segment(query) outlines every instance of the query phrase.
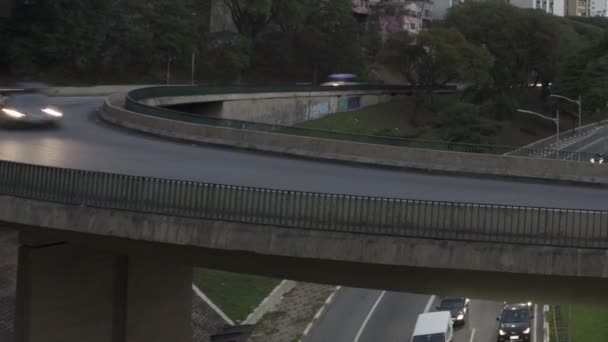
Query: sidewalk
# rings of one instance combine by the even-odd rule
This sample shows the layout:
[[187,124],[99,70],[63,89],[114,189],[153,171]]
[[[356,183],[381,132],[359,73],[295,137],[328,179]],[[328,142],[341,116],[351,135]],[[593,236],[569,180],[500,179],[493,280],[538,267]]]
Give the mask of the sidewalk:
[[[250,342],[286,342],[299,340],[301,336],[318,311],[324,304],[326,300],[335,290],[336,286],[297,282],[290,290],[284,293],[276,305],[270,310],[259,320],[253,333],[248,340]],[[276,298],[272,300],[276,302]]]

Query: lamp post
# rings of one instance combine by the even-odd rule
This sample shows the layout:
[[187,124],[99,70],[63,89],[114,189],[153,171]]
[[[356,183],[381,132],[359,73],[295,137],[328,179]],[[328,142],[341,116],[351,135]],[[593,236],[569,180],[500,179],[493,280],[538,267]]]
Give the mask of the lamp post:
[[531,111],[527,110],[518,109],[517,111],[520,112],[535,115],[547,120],[549,120],[555,123],[556,125],[556,142],[558,143],[560,142],[560,138],[559,136],[560,132],[559,123],[559,110],[557,110],[557,113],[556,118],[553,118],[545,116],[536,112]]
[[567,97],[555,94],[551,94],[548,96],[563,99],[569,101],[578,105],[578,124],[579,130],[582,125],[582,100],[581,95],[578,96],[578,100],[574,100]]
[[193,46],[192,50],[191,59],[191,84],[194,85],[195,81],[195,58],[196,56],[195,49]]

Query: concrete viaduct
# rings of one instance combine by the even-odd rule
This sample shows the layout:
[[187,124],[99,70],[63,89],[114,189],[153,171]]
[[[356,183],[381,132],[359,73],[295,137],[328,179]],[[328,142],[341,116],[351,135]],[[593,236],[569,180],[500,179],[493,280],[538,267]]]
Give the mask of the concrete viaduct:
[[[544,160],[480,153],[453,152],[458,146],[433,151],[376,142],[351,142],[277,125],[275,116],[261,116],[248,121],[221,116],[229,101],[258,102],[277,97],[282,109],[293,108],[295,122],[320,102],[331,111],[346,97],[346,103],[374,103],[407,93],[407,89],[346,89],[343,93],[316,89],[304,92],[291,89],[264,95],[251,90],[230,92],[225,98],[215,94],[211,105],[188,105],[197,90],[191,87],[173,90],[172,96],[158,96],[167,88],[147,90],[153,95],[144,99],[138,91],[104,100],[101,117],[112,125],[94,121],[85,113],[100,106],[100,100],[68,106],[66,126],[59,132],[45,136],[10,132],[0,143],[0,223],[20,230],[17,320],[18,341],[102,341],[189,341],[192,265],[292,279],[412,292],[465,295],[486,298],[604,304],[608,273],[608,197],[602,187],[607,177],[598,165],[563,160]],[[213,109],[215,118],[177,112],[158,105]],[[194,148],[175,140],[208,144]],[[332,164],[325,159],[337,159],[348,164]],[[245,148],[249,151],[228,149],[224,146]],[[257,94],[247,101],[242,94]]]

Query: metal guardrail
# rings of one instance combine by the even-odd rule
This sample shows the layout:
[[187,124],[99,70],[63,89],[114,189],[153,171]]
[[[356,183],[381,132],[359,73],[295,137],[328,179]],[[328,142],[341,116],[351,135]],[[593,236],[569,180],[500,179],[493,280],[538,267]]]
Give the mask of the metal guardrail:
[[59,203],[183,217],[276,226],[290,228],[435,239],[602,249],[608,249],[608,211],[562,209],[431,201],[330,194],[267,189],[173,180],[39,166],[0,160],[0,194],[4,195]]
[[567,317],[564,317],[563,309],[563,305],[552,305],[553,324],[555,341],[551,342],[572,342],[571,323],[571,305],[566,305],[567,309]]
[[219,127],[241,129],[262,132],[292,135],[325,139],[382,145],[447,151],[501,155],[509,154],[526,157],[588,162],[595,155],[591,153],[546,149],[542,148],[521,148],[510,146],[459,143],[410,139],[356,134],[334,131],[287,126],[205,116],[178,111],[144,104],[142,100],[161,97],[180,96],[191,96],[209,94],[251,93],[278,92],[299,92],[316,91],[323,92],[357,90],[377,90],[401,92],[417,89],[410,86],[362,85],[358,86],[347,86],[338,88],[328,87],[302,86],[228,86],[222,87],[200,86],[161,86],[138,89],[128,93],[126,97],[125,108],[141,114],[167,119],[185,122]]

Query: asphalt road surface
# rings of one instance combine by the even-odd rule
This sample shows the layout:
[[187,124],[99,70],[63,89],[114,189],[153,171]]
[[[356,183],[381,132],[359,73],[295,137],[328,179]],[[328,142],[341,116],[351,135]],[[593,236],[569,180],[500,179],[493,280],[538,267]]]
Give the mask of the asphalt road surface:
[[568,151],[583,152],[604,154],[608,153],[608,127],[600,129],[593,134],[580,140],[563,149]]
[[120,173],[124,174],[281,189],[431,200],[537,206],[582,209],[608,209],[608,191],[582,186],[527,183],[513,181],[442,175],[432,175],[407,171],[366,167],[291,158],[283,156],[209,146],[196,146],[136,133],[101,122],[94,112],[102,105],[102,98],[62,98],[57,100],[65,113],[63,125],[57,129],[0,130],[0,159],[53,166]]
[[[438,304],[439,298],[428,295],[350,288],[342,288],[336,295],[334,300],[322,317],[316,324],[305,339],[306,342],[406,342],[411,340],[417,316],[423,312],[432,311]],[[468,322],[463,326],[455,327],[454,342],[495,342],[498,325],[496,320],[502,303],[478,300],[470,300]],[[532,332],[538,342],[542,342],[542,313],[538,305],[535,328]]]

